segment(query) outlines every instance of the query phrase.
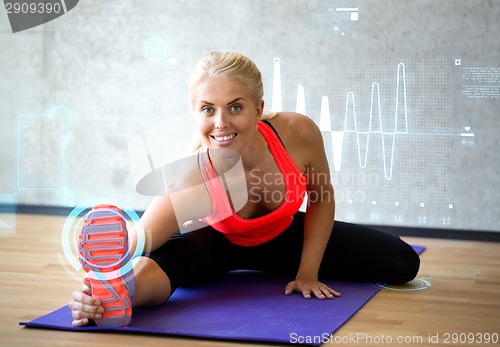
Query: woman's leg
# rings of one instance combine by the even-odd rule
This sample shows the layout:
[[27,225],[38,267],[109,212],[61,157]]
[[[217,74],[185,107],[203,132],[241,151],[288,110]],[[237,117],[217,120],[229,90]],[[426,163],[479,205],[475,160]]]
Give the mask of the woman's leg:
[[405,283],[415,278],[420,266],[420,259],[412,247],[396,236],[371,228],[360,225],[335,221],[333,231],[324,255],[319,275],[326,277],[341,278],[364,281],[375,281],[389,283]]
[[[373,281],[391,283],[403,283],[412,280],[418,272],[420,261],[418,256],[411,247],[396,236],[374,229],[359,225],[335,221],[333,231],[324,254],[319,273],[320,278],[353,280],[360,281]],[[294,276],[298,269],[302,250],[305,213],[297,212],[292,223],[282,234],[273,240],[262,245],[254,247],[241,248],[238,254],[238,264],[244,268]]]
[[154,306],[162,304],[168,299],[171,294],[171,285],[170,280],[166,274],[156,262],[147,257],[141,257],[138,263],[134,268],[135,276],[135,285],[132,304],[134,306]]
[[134,305],[158,304],[167,300],[178,287],[184,287],[193,286],[213,279],[235,269],[231,258],[234,253],[234,246],[219,232],[210,227],[207,227],[182,234],[176,234],[162,246],[147,256],[144,267],[136,274],[137,296],[134,300]]
[[[220,233],[209,227],[182,234],[176,235],[148,257],[143,259],[144,267],[136,274],[137,290],[133,302],[134,306],[158,305],[167,300],[177,287],[195,285],[237,269],[250,269],[294,276],[299,267],[303,239],[304,213],[300,212],[295,215],[292,225],[274,240],[255,247],[244,247],[233,245]],[[404,283],[413,279],[418,272],[420,261],[418,256],[411,247],[396,236],[369,227],[336,221],[328,244],[324,254],[320,270],[320,278],[339,279],[362,281],[373,281],[391,283]]]

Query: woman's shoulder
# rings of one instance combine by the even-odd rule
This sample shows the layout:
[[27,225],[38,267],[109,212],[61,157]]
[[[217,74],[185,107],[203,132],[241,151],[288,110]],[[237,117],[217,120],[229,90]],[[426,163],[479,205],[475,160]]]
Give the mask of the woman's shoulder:
[[305,115],[293,112],[279,112],[276,116],[268,120],[273,126],[281,137],[285,139],[302,140],[307,141],[316,136],[321,135],[321,133],[315,122],[309,117]]
[[281,112],[269,121],[276,130],[284,144],[287,151],[302,172],[310,165],[311,159],[319,154],[323,150],[323,142],[321,132],[318,127],[311,118],[301,114],[292,112]]

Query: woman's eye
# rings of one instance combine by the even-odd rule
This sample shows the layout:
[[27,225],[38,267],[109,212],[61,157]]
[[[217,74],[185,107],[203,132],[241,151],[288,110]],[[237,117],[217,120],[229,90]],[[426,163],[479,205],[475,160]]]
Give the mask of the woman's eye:
[[202,112],[206,114],[210,114],[213,113],[213,108],[211,107],[203,107],[202,110]]
[[233,112],[240,112],[242,109],[242,107],[238,105],[234,105],[230,107],[230,111]]

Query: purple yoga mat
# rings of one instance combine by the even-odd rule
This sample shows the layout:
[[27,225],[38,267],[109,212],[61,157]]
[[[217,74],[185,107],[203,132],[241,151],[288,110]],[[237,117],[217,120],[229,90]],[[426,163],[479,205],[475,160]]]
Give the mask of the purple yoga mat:
[[[194,288],[179,288],[165,304],[152,308],[136,308],[133,312],[131,324],[127,327],[106,327],[90,326],[75,328],[70,325],[72,320],[70,309],[66,306],[29,322],[23,322],[19,324],[31,327],[78,331],[111,331],[147,333],[219,339],[271,342],[293,344],[305,339],[315,346],[319,345],[348,320],[379,291],[380,287],[370,283],[338,281],[322,281],[342,293],[342,297],[331,300],[304,299],[299,293],[287,297],[283,294],[287,279],[253,271],[237,271],[228,274],[222,278]],[[423,251],[424,247],[414,246],[418,254]]]

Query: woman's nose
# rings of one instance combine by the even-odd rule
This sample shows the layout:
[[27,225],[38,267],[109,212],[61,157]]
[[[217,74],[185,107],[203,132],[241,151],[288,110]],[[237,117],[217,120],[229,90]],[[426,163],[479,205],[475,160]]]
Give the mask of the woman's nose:
[[224,111],[217,111],[215,117],[214,124],[215,128],[220,129],[226,128],[228,124],[227,120],[227,116],[226,116]]

